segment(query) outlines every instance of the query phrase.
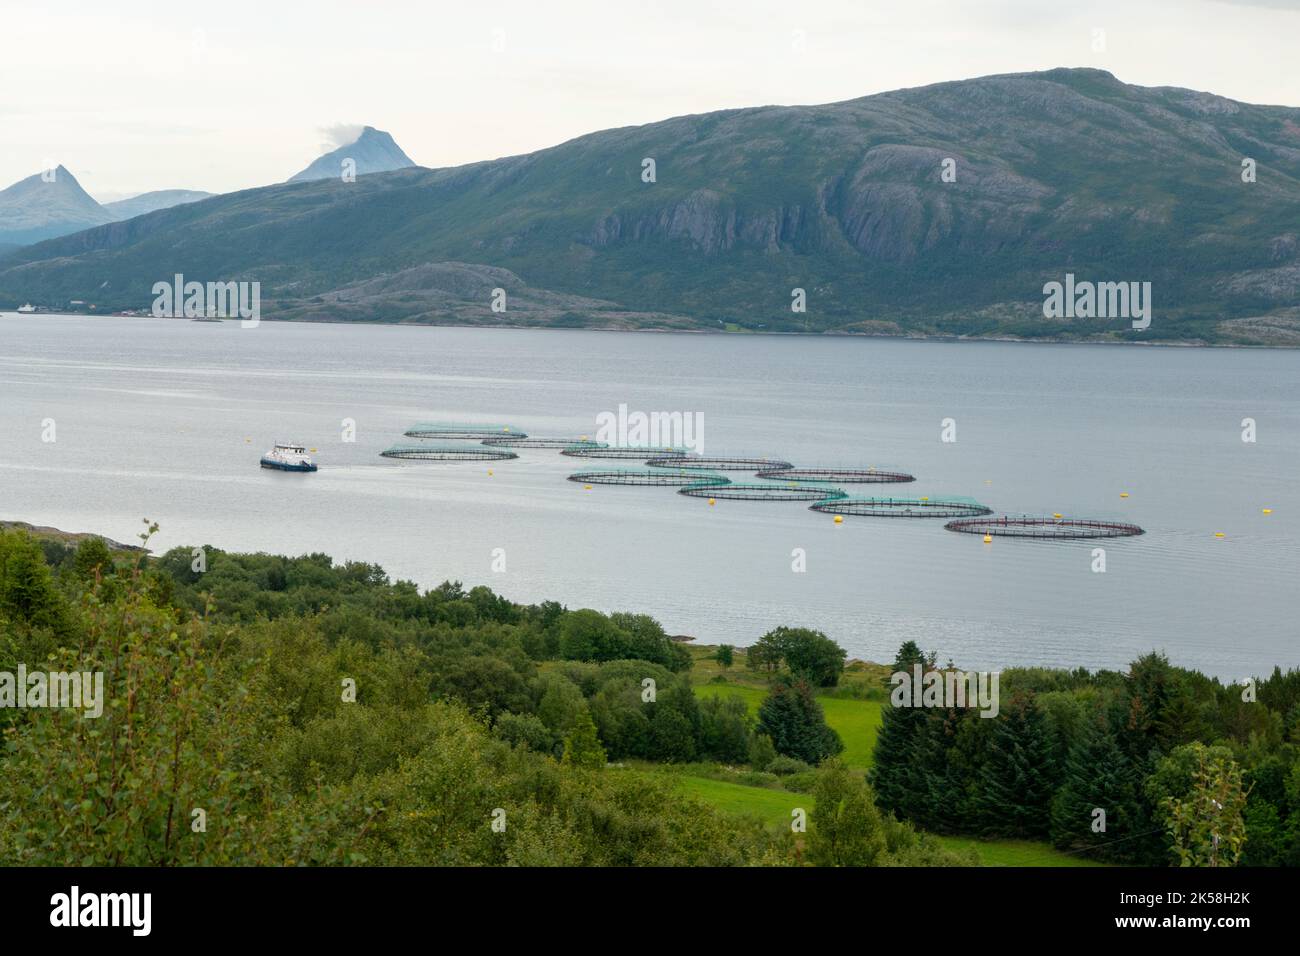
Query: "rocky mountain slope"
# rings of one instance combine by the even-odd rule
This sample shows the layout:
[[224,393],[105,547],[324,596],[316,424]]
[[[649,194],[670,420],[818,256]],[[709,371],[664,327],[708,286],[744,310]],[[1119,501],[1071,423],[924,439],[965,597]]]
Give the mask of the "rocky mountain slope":
[[[1300,109],[1244,104],[1203,92],[1126,85],[1104,71],[1065,69],[951,82],[820,106],[728,110],[596,133],[535,153],[448,169],[408,168],[343,182],[339,176],[242,192],[107,225],[24,249],[0,262],[0,300],[54,303],[95,293],[100,306],[147,308],[152,284],[180,272],[195,280],[260,280],[265,317],[424,322],[484,322],[636,327],[1300,344]],[[1068,274],[1092,282],[1151,282],[1152,322],[1136,332],[1127,317],[1044,319],[1043,286]],[[537,308],[493,313],[489,293],[513,280]],[[805,290],[807,312],[791,310],[795,289]],[[1254,162],[1255,182],[1242,181],[1246,159]]]

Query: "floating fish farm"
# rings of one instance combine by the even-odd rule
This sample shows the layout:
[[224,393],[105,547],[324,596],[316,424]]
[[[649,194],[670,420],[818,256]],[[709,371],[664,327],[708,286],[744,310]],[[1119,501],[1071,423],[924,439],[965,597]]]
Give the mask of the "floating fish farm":
[[671,462],[665,458],[652,458],[646,462],[652,467],[659,466],[676,467],[712,471],[756,471],[760,470],[779,471],[792,468],[792,464],[778,459],[766,458],[743,458],[691,456],[685,460]]
[[[806,502],[812,511],[833,515],[837,526],[847,516],[917,518],[944,518],[947,531],[984,536],[986,543],[995,536],[1044,540],[1077,540],[1127,537],[1145,534],[1140,526],[1122,521],[1024,515],[994,515],[993,510],[973,498],[952,496],[927,497],[851,496],[838,485],[916,482],[916,477],[903,471],[873,467],[838,467],[802,466],[774,457],[708,456],[679,447],[632,447],[579,438],[531,436],[510,425],[436,422],[413,424],[404,434],[408,438],[444,440],[449,443],[397,444],[379,453],[386,458],[432,461],[503,461],[520,457],[513,449],[558,449],[564,457],[644,462],[645,468],[591,467],[567,475],[567,480],[587,485],[651,486],[676,488],[679,494],[689,497],[728,500]],[[759,481],[736,484],[724,472],[751,472]]]
[[757,472],[757,477],[794,481],[828,482],[837,483],[901,483],[915,481],[915,477],[907,473],[880,470],[872,468],[856,469],[795,468],[791,466],[783,468],[767,468]]
[[783,486],[775,484],[760,484],[728,483],[724,485],[693,484],[679,489],[678,493],[686,496],[716,499],[758,501],[822,501],[847,497],[846,493],[837,488],[810,486]]
[[952,518],[987,515],[993,513],[991,509],[969,498],[947,497],[937,498],[846,497],[817,502],[810,506],[811,510],[832,514],[883,517],[938,518]]
[[580,471],[568,476],[569,481],[594,484],[656,486],[710,486],[714,487],[731,484],[730,480],[722,475],[704,473],[685,469],[613,469]]
[[445,445],[421,444],[419,445],[395,445],[380,453],[382,457],[435,461],[455,461],[459,460],[490,461],[513,459],[518,457],[517,453],[507,450],[490,448],[479,445]]
[[662,464],[666,463],[668,467],[679,467],[681,460],[690,457],[688,452],[669,448],[637,448],[621,446],[610,446],[599,443],[569,445],[560,452],[564,455],[575,457],[603,458],[647,461],[652,458]]
[[511,436],[517,438],[527,438],[526,434],[508,425],[500,424],[427,423],[416,423],[404,432],[404,436],[415,438],[468,439],[476,440],[497,437]]
[[481,444],[497,447],[516,447],[553,449],[578,448],[607,448],[608,444],[581,439],[552,438],[542,437],[531,437],[524,435],[512,435],[510,436],[497,436],[483,439]]
[[1112,521],[1083,519],[998,516],[989,518],[974,518],[954,520],[944,525],[947,530],[963,533],[996,536],[1041,539],[1088,539],[1136,536],[1145,533],[1142,528],[1134,524]]

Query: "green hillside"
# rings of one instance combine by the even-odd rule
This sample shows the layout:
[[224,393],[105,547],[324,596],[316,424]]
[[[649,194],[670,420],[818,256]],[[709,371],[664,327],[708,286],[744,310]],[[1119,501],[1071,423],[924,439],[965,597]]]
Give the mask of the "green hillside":
[[[449,169],[408,169],[357,178],[281,185],[231,194],[37,244],[0,265],[0,304],[93,301],[99,309],[150,308],[153,284],[179,273],[198,281],[259,281],[266,318],[769,331],[897,333],[1300,344],[1300,237],[1300,109],[1251,105],[1185,89],[1132,87],[1097,69],[1058,70],[951,82],[826,105],[728,110],[596,133],[535,153]],[[1071,272],[1090,282],[1151,282],[1153,313],[1150,329],[1137,333],[1127,319],[1044,319],[1042,285]],[[1242,158],[1256,161],[1257,182],[1242,182]],[[490,309],[496,287],[509,294],[505,313]],[[806,290],[807,311],[792,312],[793,289]],[[945,158],[955,160],[955,182],[940,177]],[[654,159],[655,182],[643,181],[644,160]]]

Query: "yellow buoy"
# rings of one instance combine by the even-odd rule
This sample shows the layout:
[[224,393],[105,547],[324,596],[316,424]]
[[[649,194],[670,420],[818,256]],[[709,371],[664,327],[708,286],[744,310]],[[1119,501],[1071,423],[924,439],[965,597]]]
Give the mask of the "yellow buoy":
[[1225,534],[1221,532],[1216,532],[1214,536],[1217,538],[1224,538]]
[[918,500],[923,501],[927,501],[929,500],[928,497],[922,497]]
[[708,499],[708,503],[711,507],[712,506],[716,503],[714,498],[710,498]]
[[1054,513],[1053,516],[1056,519],[1060,519],[1062,518],[1062,514],[1060,513]]
[[1129,493],[1125,492],[1120,493],[1120,498],[1127,498],[1129,497]]
[[310,449],[310,452],[315,453],[317,453],[318,449],[314,447]]
[[580,441],[586,441],[588,440],[588,436],[584,435],[580,436]]
[[586,484],[583,486],[585,490],[590,490],[592,489],[592,485],[588,484]]
[[834,523],[839,524],[843,522],[843,515],[834,515]]
[[488,468],[487,473],[488,477],[493,475],[493,470]]
[[1262,509],[1262,514],[1270,514],[1272,513],[1272,509],[1270,508],[1266,508]]
[[992,543],[992,535],[986,534],[983,539],[984,543]]

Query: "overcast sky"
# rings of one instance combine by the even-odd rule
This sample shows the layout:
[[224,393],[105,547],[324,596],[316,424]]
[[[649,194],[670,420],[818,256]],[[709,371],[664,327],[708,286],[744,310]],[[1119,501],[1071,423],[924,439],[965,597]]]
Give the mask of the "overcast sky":
[[[591,131],[717,109],[765,104],[823,103],[951,79],[1064,66],[1095,66],[1135,84],[1187,86],[1247,101],[1300,106],[1300,0],[1123,0],[1117,3],[1058,0],[828,0],[713,2],[706,0],[470,0],[466,2],[387,0],[220,0],[0,0],[0,187],[60,162],[103,202],[159,187],[226,191],[282,181],[329,148],[331,130],[360,123],[386,129],[421,166],[444,166],[530,151]],[[1104,50],[1094,50],[1096,31],[1104,31]]]

